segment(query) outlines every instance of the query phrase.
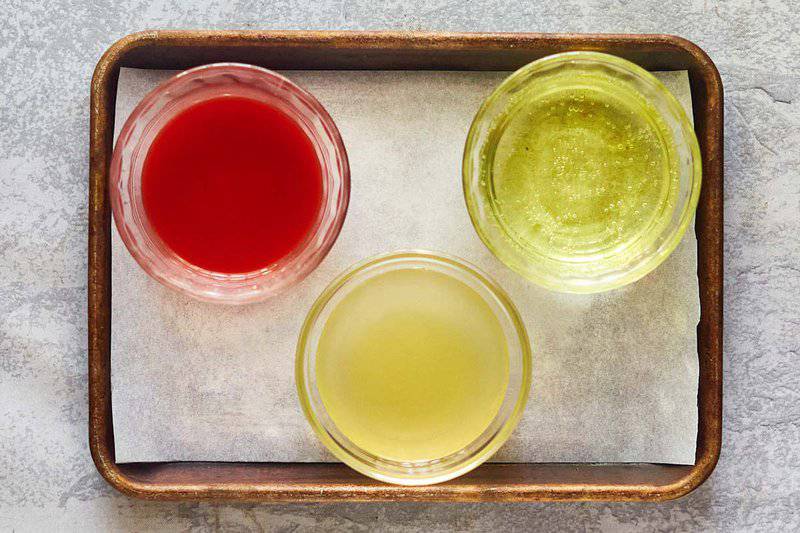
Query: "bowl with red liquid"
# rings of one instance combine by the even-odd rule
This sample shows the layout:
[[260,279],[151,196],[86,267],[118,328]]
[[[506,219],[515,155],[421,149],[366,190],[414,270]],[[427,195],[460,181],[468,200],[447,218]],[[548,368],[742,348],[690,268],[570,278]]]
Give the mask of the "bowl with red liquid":
[[320,263],[335,242],[345,218],[350,192],[350,178],[347,154],[339,132],[326,110],[311,94],[275,72],[246,64],[221,63],[197,67],[175,75],[148,94],[127,118],[116,143],[110,169],[110,197],[114,219],[123,243],[143,269],[152,277],[167,286],[200,300],[236,304],[262,300],[302,280]]

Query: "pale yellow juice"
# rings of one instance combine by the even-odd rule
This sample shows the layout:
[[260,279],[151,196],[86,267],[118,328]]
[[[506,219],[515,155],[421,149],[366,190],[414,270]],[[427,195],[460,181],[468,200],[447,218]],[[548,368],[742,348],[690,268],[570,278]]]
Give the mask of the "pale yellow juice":
[[443,273],[423,268],[409,268],[381,273],[367,280],[347,294],[336,305],[325,324],[318,345],[316,359],[317,386],[326,410],[339,430],[357,446],[381,458],[399,461],[423,461],[441,458],[458,451],[476,439],[489,425],[500,409],[509,380],[509,351],[502,325],[487,302],[467,284]]

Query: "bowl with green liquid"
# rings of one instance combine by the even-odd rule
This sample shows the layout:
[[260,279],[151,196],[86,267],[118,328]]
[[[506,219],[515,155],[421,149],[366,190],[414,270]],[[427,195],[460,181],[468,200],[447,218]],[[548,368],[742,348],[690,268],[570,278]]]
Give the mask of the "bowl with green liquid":
[[521,275],[548,289],[574,293],[593,293],[617,288],[639,279],[657,267],[676,248],[694,217],[701,185],[701,157],[693,126],[679,102],[659,80],[642,68],[619,57],[593,52],[566,52],[529,63],[504,80],[482,104],[468,133],[463,162],[464,194],[472,222],[484,243],[501,261]]

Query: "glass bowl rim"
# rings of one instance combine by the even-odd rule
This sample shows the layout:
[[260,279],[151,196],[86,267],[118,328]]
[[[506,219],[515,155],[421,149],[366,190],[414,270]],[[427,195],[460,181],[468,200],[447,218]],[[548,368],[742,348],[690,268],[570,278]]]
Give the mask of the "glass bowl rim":
[[[370,257],[349,267],[330,283],[315,301],[305,318],[298,339],[295,362],[295,378],[299,401],[305,417],[324,446],[338,459],[360,473],[384,482],[409,486],[429,485],[446,481],[467,473],[488,460],[508,439],[519,423],[528,400],[531,384],[532,355],[531,344],[524,324],[518,311],[510,298],[500,286],[475,266],[459,258],[444,253],[418,249],[403,249]],[[462,460],[442,471],[416,476],[395,474],[384,470],[377,466],[361,460],[331,436],[317,412],[307,382],[308,373],[316,371],[306,364],[309,358],[309,337],[315,327],[325,327],[319,324],[320,316],[336,294],[347,284],[355,282],[371,269],[392,263],[398,269],[413,267],[420,261],[427,261],[445,266],[453,272],[473,279],[495,299],[504,313],[519,345],[518,354],[509,346],[509,357],[519,358],[520,383],[518,391],[512,391],[514,398],[513,408],[505,416],[500,427],[486,443],[472,455],[466,455]]]
[[[351,185],[349,160],[344,142],[332,117],[312,93],[275,71],[255,65],[235,62],[219,62],[201,65],[177,72],[154,87],[136,104],[120,130],[114,145],[109,169],[109,194],[113,219],[120,237],[130,254],[148,275],[167,287],[205,302],[228,304],[247,304],[262,301],[298,283],[311,273],[327,255],[340,234],[348,210]],[[329,197],[321,207],[318,220],[298,248],[264,268],[242,273],[228,273],[212,271],[186,261],[157,236],[150,235],[142,223],[125,216],[123,203],[132,201],[130,190],[142,177],[127,176],[128,187],[122,187],[122,174],[134,172],[122,170],[122,165],[132,165],[132,156],[123,154],[123,148],[141,145],[147,127],[158,120],[170,103],[187,96],[169,97],[169,91],[212,75],[244,73],[257,77],[258,81],[286,94],[259,89],[274,99],[288,102],[289,95],[298,99],[309,114],[319,121],[317,134],[308,137],[317,149],[323,136],[329,143],[334,157],[328,162],[320,159],[324,179],[336,187],[328,192]],[[133,136],[137,121],[154,108],[155,112],[137,135]],[[291,120],[299,120],[302,113],[290,104]],[[226,94],[204,96],[198,102]],[[253,286],[254,290],[243,290],[248,285]],[[184,270],[179,272],[179,263]]]
[[[574,50],[552,54],[530,62],[510,74],[483,100],[470,126],[464,148],[462,160],[462,192],[472,225],[482,241],[501,262],[522,276],[547,289],[559,292],[582,294],[597,293],[619,288],[642,278],[656,268],[677,248],[694,217],[699,200],[702,181],[702,157],[694,127],[682,105],[665,85],[649,71],[631,61],[608,53],[593,51]],[[543,68],[571,62],[581,62],[591,64],[602,64],[625,72],[645,83],[657,92],[676,119],[691,157],[689,192],[684,202],[675,207],[680,210],[678,225],[667,225],[660,235],[668,235],[663,243],[651,250],[647,258],[620,274],[600,281],[585,278],[582,283],[568,282],[554,276],[546,276],[531,270],[523,270],[519,263],[532,262],[531,258],[491,235],[484,228],[495,216],[481,216],[478,205],[483,203],[475,183],[480,177],[473,175],[472,168],[481,148],[477,143],[479,129],[488,119],[491,104],[517,87],[525,84],[525,80]],[[505,236],[509,241],[514,237]]]

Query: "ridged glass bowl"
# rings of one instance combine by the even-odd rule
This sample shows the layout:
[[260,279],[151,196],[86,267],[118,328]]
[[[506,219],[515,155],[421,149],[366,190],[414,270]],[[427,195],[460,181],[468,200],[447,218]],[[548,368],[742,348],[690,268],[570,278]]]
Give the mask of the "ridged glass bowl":
[[[490,279],[473,267],[455,258],[424,251],[401,251],[368,259],[352,267],[331,283],[319,297],[308,314],[300,334],[296,358],[296,381],[300,402],[304,413],[318,437],[333,455],[357,471],[381,481],[405,485],[425,485],[446,481],[474,469],[493,455],[507,440],[517,425],[527,401],[531,371],[531,353],[529,341],[523,323],[508,296]],[[358,288],[361,284],[375,276],[404,269],[428,269],[451,277],[463,283],[473,290],[486,302],[501,326],[507,342],[509,360],[507,385],[499,410],[486,428],[478,437],[458,451],[447,456],[425,461],[399,461],[376,456],[353,442],[335,424],[322,399],[318,386],[316,373],[317,349],[328,318],[345,295]]]
[[[652,74],[631,62],[615,56],[593,52],[567,52],[546,57],[526,65],[506,78],[482,104],[470,128],[463,156],[463,187],[466,203],[473,225],[486,246],[507,266],[534,282],[551,290],[575,293],[592,293],[618,288],[641,278],[662,263],[677,246],[693,219],[699,197],[701,182],[701,157],[693,126],[680,104],[668,89]],[[577,88],[607,91],[610,96],[635,106],[647,101],[667,127],[674,147],[674,168],[677,178],[676,200],[658,212],[658,222],[646,227],[634,241],[615,247],[581,255],[558,254],[529,245],[503,219],[499,212],[493,158],[508,117],[519,111],[527,95],[549,94]]]
[[[321,262],[336,240],[346,215],[350,191],[350,174],[347,154],[339,132],[329,114],[311,94],[275,72],[251,65],[231,63],[219,63],[194,68],[180,73],[164,82],[148,94],[136,107],[124,124],[115,146],[110,169],[110,198],[114,219],[121,238],[133,257],[148,274],[166,286],[200,300],[220,303],[241,304],[262,300],[302,280]],[[300,125],[315,147],[322,172],[322,206],[315,222],[304,241],[288,255],[261,269],[251,272],[233,274],[210,271],[187,262],[166,245],[151,225],[143,205],[141,181],[143,165],[150,145],[163,126],[180,112],[199,102],[224,95],[239,96],[261,101],[285,113]]]

